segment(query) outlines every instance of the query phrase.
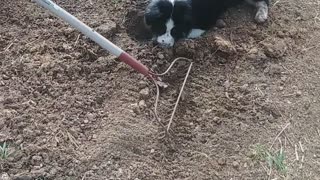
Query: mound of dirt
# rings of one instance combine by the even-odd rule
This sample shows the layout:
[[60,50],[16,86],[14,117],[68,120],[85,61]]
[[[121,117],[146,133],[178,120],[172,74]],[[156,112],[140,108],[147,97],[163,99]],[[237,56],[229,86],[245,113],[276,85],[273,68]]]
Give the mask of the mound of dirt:
[[151,39],[152,38],[152,34],[151,32],[146,26],[144,22],[144,12],[142,11],[132,10],[127,13],[126,18],[125,25],[126,29],[126,33],[130,36],[139,41],[146,41]]

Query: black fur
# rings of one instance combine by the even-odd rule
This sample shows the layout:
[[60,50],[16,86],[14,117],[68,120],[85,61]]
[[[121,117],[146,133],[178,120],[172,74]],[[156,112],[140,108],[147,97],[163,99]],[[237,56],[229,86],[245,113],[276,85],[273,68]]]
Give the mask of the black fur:
[[171,15],[173,8],[173,4],[166,0],[160,0],[154,4],[147,9],[145,15],[145,21],[147,25],[151,27],[152,32],[157,35],[161,35],[161,34],[165,33],[166,28],[165,25],[166,21],[171,17]]
[[[229,8],[238,5],[246,0],[174,0],[174,3],[170,2],[170,0],[152,0],[146,10],[145,17],[145,22],[151,29],[155,36],[160,36],[166,32],[166,24],[170,18],[174,21],[174,26],[171,32],[171,36],[176,40],[183,38],[186,38],[192,29],[196,29],[207,30],[214,26],[216,22],[223,13]],[[269,5],[269,0],[251,0],[252,3],[264,1]]]

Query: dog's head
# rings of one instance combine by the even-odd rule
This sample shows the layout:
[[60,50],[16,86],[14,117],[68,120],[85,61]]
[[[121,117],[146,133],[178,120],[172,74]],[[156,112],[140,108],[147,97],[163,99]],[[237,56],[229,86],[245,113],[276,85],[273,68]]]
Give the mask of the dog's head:
[[155,42],[165,47],[170,47],[174,45],[175,41],[182,38],[186,37],[188,32],[191,30],[192,22],[192,16],[190,0],[152,0],[147,7],[145,13],[145,23],[151,30],[153,34]]

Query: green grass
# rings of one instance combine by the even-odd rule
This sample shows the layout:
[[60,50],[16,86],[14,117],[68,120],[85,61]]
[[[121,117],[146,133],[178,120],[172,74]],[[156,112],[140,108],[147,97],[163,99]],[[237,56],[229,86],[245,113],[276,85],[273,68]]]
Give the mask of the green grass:
[[9,147],[6,142],[3,142],[1,146],[0,144],[0,159],[7,159],[10,154],[9,153]]
[[270,168],[275,167],[279,172],[286,173],[287,169],[287,167],[285,163],[285,155],[282,149],[280,151],[273,154],[269,153],[268,152],[267,161]]
[[252,156],[251,157],[254,161],[258,161],[265,162],[267,163],[270,169],[273,168],[275,168],[278,172],[285,173],[287,172],[287,166],[285,162],[286,157],[284,152],[283,149],[278,150],[280,151],[275,152],[271,152],[266,148],[263,146],[259,144],[253,148]]

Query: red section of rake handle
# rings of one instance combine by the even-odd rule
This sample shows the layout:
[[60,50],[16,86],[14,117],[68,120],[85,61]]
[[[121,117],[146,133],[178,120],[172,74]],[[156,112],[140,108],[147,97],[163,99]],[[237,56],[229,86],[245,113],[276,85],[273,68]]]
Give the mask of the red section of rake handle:
[[120,56],[118,58],[123,62],[127,64],[139,72],[148,77],[152,76],[151,75],[149,69],[144,65],[140,62],[131,56],[127,53],[126,52],[122,52]]

